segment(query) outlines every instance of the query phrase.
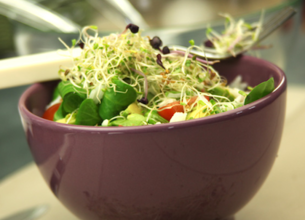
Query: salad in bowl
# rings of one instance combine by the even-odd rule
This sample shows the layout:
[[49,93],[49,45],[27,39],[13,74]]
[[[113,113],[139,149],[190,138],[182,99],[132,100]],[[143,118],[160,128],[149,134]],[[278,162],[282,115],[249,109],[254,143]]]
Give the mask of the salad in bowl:
[[[212,66],[219,61],[213,61],[191,55],[189,51],[193,49],[202,50],[207,49],[195,45],[193,40],[189,40],[190,46],[185,54],[162,45],[162,40],[157,36],[152,37],[142,35],[139,27],[130,23],[122,33],[99,37],[95,26],[84,27],[78,40],[73,39],[71,47],[62,42],[71,52],[76,45],[82,48],[81,56],[75,57],[71,56],[73,65],[69,67],[63,67],[58,71],[61,80],[54,91],[52,102],[48,106],[43,117],[60,123],[80,125],[103,126],[133,126],[150,125],[190,120],[209,116],[235,109],[248,104],[274,91],[274,81],[272,77],[268,80],[252,88],[241,82],[241,78],[237,77],[233,83],[228,84],[227,79],[223,77]],[[245,40],[250,36],[255,40],[259,29],[259,25],[250,25],[243,22],[228,25],[227,32],[219,37],[212,29],[208,30],[209,39],[205,47],[222,48],[222,52],[234,53],[234,47],[239,47],[245,44],[240,33],[233,38],[232,34],[237,30],[244,30]]]

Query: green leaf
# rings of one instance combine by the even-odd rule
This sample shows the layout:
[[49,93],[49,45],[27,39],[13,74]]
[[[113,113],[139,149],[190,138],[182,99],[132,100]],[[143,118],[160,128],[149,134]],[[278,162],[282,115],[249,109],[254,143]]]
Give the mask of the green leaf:
[[84,89],[75,87],[71,82],[67,81],[61,81],[58,85],[58,91],[62,98],[64,98],[66,94],[70,93],[71,92],[75,92],[79,93],[83,96],[85,97],[86,95],[86,90]]
[[253,28],[252,25],[246,22],[245,21],[244,26],[250,30],[254,29]]
[[206,30],[206,35],[210,34],[213,30],[211,27],[208,27]]
[[247,96],[244,102],[245,105],[253,102],[271,93],[274,89],[274,80],[272,76],[270,79],[266,81],[261,83],[255,87],[251,91]]
[[[211,90],[209,90],[210,93],[214,95],[223,96],[227,98],[231,101],[234,101],[235,97],[235,96],[230,93],[229,90],[224,87],[223,87],[217,86],[219,87],[216,87]],[[228,101],[224,99],[223,99],[219,99],[219,101]]]
[[98,43],[95,43],[93,48],[96,49],[100,46],[99,45]]
[[198,103],[199,104],[203,106],[206,105],[204,102],[205,101],[199,100]]
[[85,98],[86,97],[81,96],[79,93],[75,93],[71,92],[71,93],[66,94],[63,100],[62,105],[63,111],[67,113],[71,113],[79,107]]
[[195,44],[195,42],[192,38],[189,42],[191,46],[194,46]]
[[151,110],[153,111],[148,111],[143,115],[147,118],[149,115],[148,122],[150,124],[156,124],[157,122],[164,123],[168,123],[168,120],[165,119],[161,116],[159,114],[157,110]]
[[72,46],[73,48],[76,44],[76,39],[72,39]]
[[56,112],[55,112],[53,120],[54,121],[61,120],[59,119],[65,118],[65,114],[63,112],[62,107],[62,103]]
[[97,26],[93,25],[91,25],[90,28],[97,30],[99,28]]
[[123,119],[117,119],[110,123],[110,126],[140,126],[144,125],[144,123],[140,121],[131,120]]
[[133,114],[131,114],[127,116],[128,121],[129,120],[144,121],[145,121],[145,117],[142,115],[135,113]]
[[217,104],[215,100],[211,99],[210,102],[213,106],[213,109],[210,114],[217,114],[222,112],[220,108]]
[[84,89],[78,88],[76,87],[71,83],[67,81],[61,81],[58,86],[58,91],[60,95],[63,99],[62,105],[62,109],[64,113],[71,113],[79,107],[82,102],[82,101],[86,99],[86,90]]
[[167,91],[165,94],[166,97],[171,98],[180,98],[181,94],[181,92],[179,91]]
[[98,105],[96,105],[92,99],[85,99],[81,104],[79,107],[78,111],[77,111],[75,124],[78,125],[90,125],[95,126],[93,125],[101,124],[102,120],[98,112]]
[[137,93],[133,87],[116,78],[115,77],[112,81],[112,82],[115,86],[115,88],[108,88],[105,92],[99,108],[99,113],[101,117],[103,120],[108,119],[110,119],[117,115],[129,105],[135,101],[137,97]]
[[246,97],[247,95],[247,93],[243,92],[245,91],[239,90],[238,93],[243,96]]
[[190,67],[191,63],[191,60],[186,60],[185,65],[185,66]]
[[126,119],[122,118],[120,118],[111,122],[110,125],[111,126],[138,126],[145,125],[145,117],[143,115],[137,114],[130,114],[132,115],[128,115],[128,117]]

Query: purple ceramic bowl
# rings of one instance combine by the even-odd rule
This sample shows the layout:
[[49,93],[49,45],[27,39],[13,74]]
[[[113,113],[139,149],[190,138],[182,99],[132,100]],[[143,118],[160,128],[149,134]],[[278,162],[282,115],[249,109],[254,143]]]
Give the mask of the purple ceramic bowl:
[[251,87],[274,76],[276,90],[262,99],[240,108],[224,113],[190,121],[150,126],[132,127],[98,127],[65,125],[40,118],[50,100],[55,82],[35,84],[25,91],[19,102],[19,109],[24,129],[30,149],[43,177],[57,198],[73,213],[81,219],[88,220],[168,220],[172,219],[207,220],[229,219],[254,196],[266,178],[275,160],[280,142],[284,120],[286,96],[286,79],[282,70],[267,61],[247,56],[243,56],[236,59],[220,62],[215,68],[230,81],[240,74]]

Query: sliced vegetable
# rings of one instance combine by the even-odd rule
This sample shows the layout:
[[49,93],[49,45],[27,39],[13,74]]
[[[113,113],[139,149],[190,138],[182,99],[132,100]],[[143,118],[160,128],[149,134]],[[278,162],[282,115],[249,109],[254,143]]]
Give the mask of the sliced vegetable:
[[188,120],[193,119],[204,117],[207,115],[207,105],[204,104],[206,103],[200,102],[193,108],[193,111],[188,114],[186,119]]
[[[181,103],[180,101],[176,101],[168,104],[160,108],[158,113],[159,113],[160,117],[161,116],[165,119],[169,121],[176,112],[184,112],[184,107]],[[191,105],[197,100],[197,96],[195,96],[188,100],[187,105]]]
[[180,104],[180,101],[177,101],[170,103],[163,107],[161,107],[159,112],[158,112],[160,116],[161,116],[165,119],[169,121],[176,112],[184,112],[184,108],[183,105]]
[[76,118],[76,114],[74,113],[70,113],[72,114],[67,114],[65,117],[65,118],[60,119],[55,122],[57,122],[67,124],[75,124]]
[[141,107],[139,107],[135,102],[131,104],[122,112],[121,111],[121,115],[126,116],[126,117],[131,114],[138,114],[142,115],[142,111]]
[[53,105],[46,110],[43,115],[43,119],[44,117],[45,119],[53,121],[55,112],[57,112],[57,111],[59,108],[61,104],[62,103],[58,103],[54,105]]

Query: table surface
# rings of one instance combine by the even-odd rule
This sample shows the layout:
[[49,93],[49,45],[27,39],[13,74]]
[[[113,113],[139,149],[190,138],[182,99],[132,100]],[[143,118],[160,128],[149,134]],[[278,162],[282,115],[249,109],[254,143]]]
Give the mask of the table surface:
[[[305,140],[304,136],[305,124],[305,87],[300,87],[289,85],[288,88],[286,116],[284,130],[280,148],[276,161],[271,172],[263,186],[253,199],[240,211],[235,216],[235,220],[305,220]],[[35,164],[32,163],[6,178],[0,182],[0,219],[16,212],[38,205],[47,204],[48,208],[46,213],[38,219],[45,220],[77,220],[78,218],[68,211],[56,198],[51,192],[40,174]]]

